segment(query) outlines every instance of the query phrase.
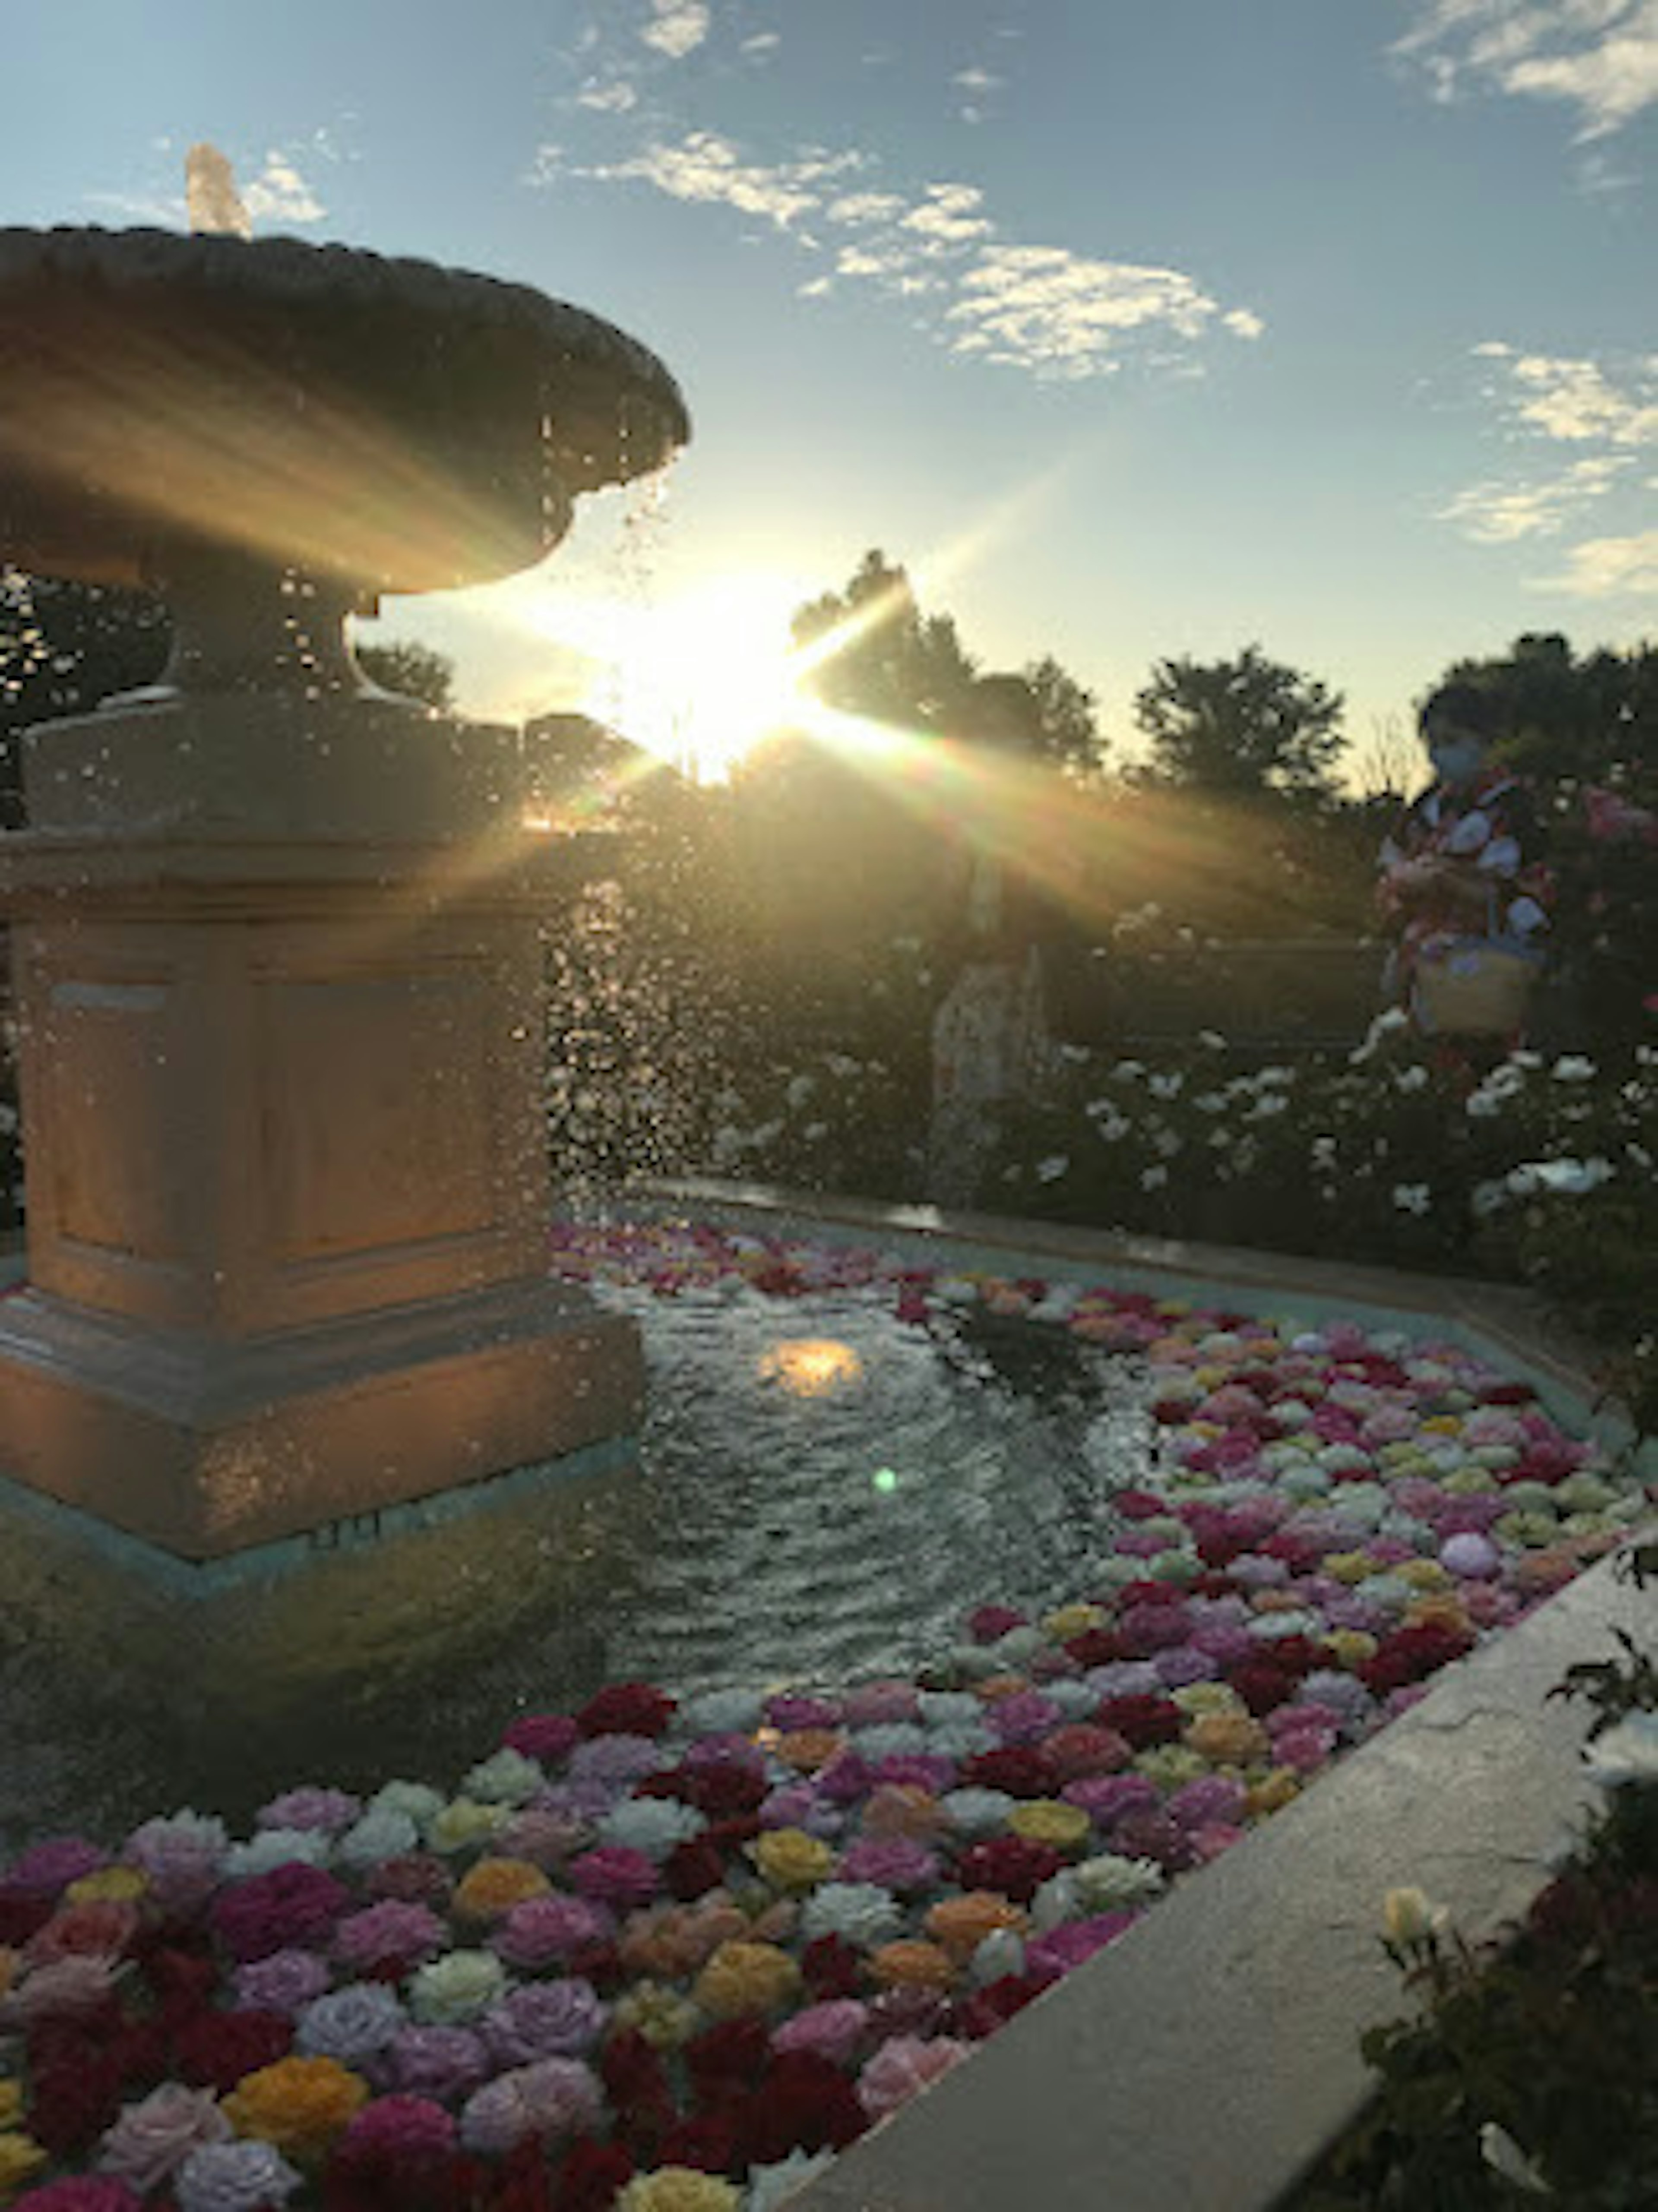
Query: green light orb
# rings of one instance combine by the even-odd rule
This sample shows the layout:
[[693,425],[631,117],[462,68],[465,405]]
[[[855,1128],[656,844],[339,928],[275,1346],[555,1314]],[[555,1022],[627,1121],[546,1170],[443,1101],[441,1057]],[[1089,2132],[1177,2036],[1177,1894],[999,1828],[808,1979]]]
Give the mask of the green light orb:
[[876,1470],[871,1477],[873,1487],[880,1493],[885,1495],[893,1493],[899,1486],[899,1477],[894,1469],[883,1467]]

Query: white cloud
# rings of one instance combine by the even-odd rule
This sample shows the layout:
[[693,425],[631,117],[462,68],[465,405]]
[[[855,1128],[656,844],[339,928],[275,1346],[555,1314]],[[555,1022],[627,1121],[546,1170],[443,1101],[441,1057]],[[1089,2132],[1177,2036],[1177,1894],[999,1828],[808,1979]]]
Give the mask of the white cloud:
[[642,181],[679,200],[728,204],[744,213],[762,216],[783,230],[822,205],[822,185],[860,165],[862,156],[850,153],[837,155],[814,155],[769,166],[743,161],[731,143],[710,131],[694,131],[678,144],[653,143],[621,162],[587,167],[566,167],[554,148],[543,149],[533,180],[546,183],[563,173],[603,181]]
[[606,83],[594,80],[584,84],[576,96],[576,105],[600,112],[623,113],[632,110],[637,103],[637,94],[634,87],[623,80]]
[[1488,544],[1514,542],[1527,537],[1556,535],[1571,516],[1610,489],[1626,463],[1608,455],[1580,460],[1552,478],[1525,484],[1491,481],[1468,487],[1437,512],[1436,519],[1450,521],[1473,542]]
[[681,59],[701,46],[710,34],[710,10],[703,0],[653,0],[655,19],[639,33],[643,42],[672,59]]
[[277,149],[268,153],[263,170],[241,189],[241,198],[249,216],[257,222],[308,223],[320,221],[327,213],[325,207],[288,156]]
[[796,289],[802,296],[821,297],[842,281],[865,285],[894,301],[924,302],[917,325],[952,353],[1021,369],[1042,378],[1080,379],[1114,373],[1130,352],[1158,374],[1191,374],[1190,345],[1221,328],[1243,341],[1259,338],[1265,325],[1251,309],[1224,307],[1180,271],[1088,257],[1064,246],[1029,245],[1003,237],[978,186],[960,180],[923,185],[911,191],[875,189],[854,179],[874,165],[863,151],[808,149],[771,163],[750,160],[728,139],[699,130],[674,143],[655,141],[616,163],[579,167],[553,146],[542,149],[532,180],[547,184],[562,176],[642,183],[680,201],[721,204],[766,220],[807,247],[827,246],[835,255],[831,276],[816,275]]
[[1535,580],[1539,586],[1583,598],[1635,597],[1658,599],[1658,530],[1650,530],[1623,537],[1610,537],[1583,542],[1570,549],[1566,570],[1554,576]]
[[764,57],[776,52],[782,45],[781,35],[773,30],[753,34],[740,41],[739,52],[752,58]]
[[955,330],[951,349],[1033,369],[1040,375],[1076,380],[1115,371],[1124,338],[1148,328],[1195,340],[1220,311],[1216,302],[1178,271],[1091,259],[1062,248],[1008,246],[988,247],[960,280],[960,296],[946,313]]
[[1604,536],[1571,546],[1561,574],[1532,580],[1537,586],[1583,597],[1640,594],[1650,589],[1658,533],[1638,528],[1651,507],[1645,498],[1658,483],[1637,474],[1646,456],[1658,450],[1658,355],[1609,363],[1588,356],[1531,354],[1503,341],[1488,340],[1472,349],[1476,358],[1490,367],[1482,392],[1508,441],[1527,447],[1540,463],[1527,476],[1481,481],[1457,494],[1437,514],[1474,542],[1491,545],[1556,536],[1614,492],[1637,528],[1631,535]]
[[973,67],[960,70],[949,80],[953,85],[965,91],[976,94],[985,94],[1002,89],[1006,81],[982,68]]
[[904,212],[905,204],[899,195],[874,191],[843,195],[830,202],[825,212],[829,222],[854,226],[894,221]]
[[1658,0],[1416,0],[1416,22],[1392,49],[1395,54],[1424,70],[1431,96],[1444,101],[1458,98],[1467,82],[1515,96],[1563,101],[1577,111],[1579,138],[1592,139],[1614,132],[1658,102]]
[[1594,359],[1517,354],[1510,357],[1509,372],[1517,391],[1512,404],[1515,420],[1553,440],[1574,443],[1603,441],[1624,447],[1658,443],[1658,357],[1637,370],[1634,388],[1620,389]]

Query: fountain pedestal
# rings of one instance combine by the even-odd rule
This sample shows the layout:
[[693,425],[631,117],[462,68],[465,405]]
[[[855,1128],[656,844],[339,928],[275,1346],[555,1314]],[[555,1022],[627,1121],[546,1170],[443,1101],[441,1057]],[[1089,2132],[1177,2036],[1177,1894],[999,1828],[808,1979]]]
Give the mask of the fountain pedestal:
[[526,832],[516,735],[445,720],[368,685],[353,662],[344,618],[384,593],[448,589],[516,574],[559,544],[580,494],[660,468],[689,434],[680,392],[655,356],[600,319],[515,284],[292,240],[0,230],[0,556],[39,573],[156,588],[171,606],[174,653],[162,684],[27,735],[23,769],[28,831],[0,840],[0,904],[12,920],[29,1235],[29,1288],[0,1304],[0,1471],[186,1560],[231,1562],[309,1531],[319,1539],[519,1469],[580,1458],[636,1426],[643,1379],[636,1331],[547,1279],[541,930],[594,866],[594,840],[548,842]]
[[[571,1451],[636,1427],[643,1385],[635,1330],[547,1278],[543,928],[601,860],[607,838],[547,839],[517,826],[515,736],[444,721],[391,702],[157,697],[147,703],[41,727],[26,763],[31,818],[50,823],[0,848],[0,895],[11,916],[28,1194],[29,1289],[0,1304],[0,1469],[180,1556],[210,1559]],[[235,744],[213,744],[217,715],[234,716]]]

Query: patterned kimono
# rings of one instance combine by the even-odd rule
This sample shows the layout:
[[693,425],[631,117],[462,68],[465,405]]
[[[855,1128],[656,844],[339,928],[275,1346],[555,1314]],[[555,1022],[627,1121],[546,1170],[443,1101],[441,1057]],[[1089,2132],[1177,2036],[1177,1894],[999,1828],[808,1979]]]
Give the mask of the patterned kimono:
[[[1417,969],[1424,954],[1438,955],[1453,939],[1488,934],[1522,945],[1539,945],[1546,935],[1555,886],[1542,854],[1542,834],[1530,796],[1512,775],[1492,767],[1472,787],[1455,791],[1437,781],[1405,810],[1380,848],[1378,896],[1384,919],[1396,933],[1396,947],[1389,964],[1388,993],[1397,1002],[1408,1004]],[[1488,911],[1484,922],[1460,902],[1448,899],[1436,905],[1407,894],[1399,880],[1400,873],[1427,859],[1460,862],[1489,881]]]

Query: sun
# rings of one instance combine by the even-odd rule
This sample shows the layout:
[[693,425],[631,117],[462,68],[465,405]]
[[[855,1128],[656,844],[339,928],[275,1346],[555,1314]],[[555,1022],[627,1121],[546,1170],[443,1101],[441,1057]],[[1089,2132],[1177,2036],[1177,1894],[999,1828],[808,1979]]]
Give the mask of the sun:
[[800,686],[802,671],[789,634],[790,616],[810,594],[797,580],[775,574],[729,574],[693,586],[676,599],[639,615],[594,690],[593,711],[625,737],[704,781],[722,780],[760,738],[800,717],[806,702]]

